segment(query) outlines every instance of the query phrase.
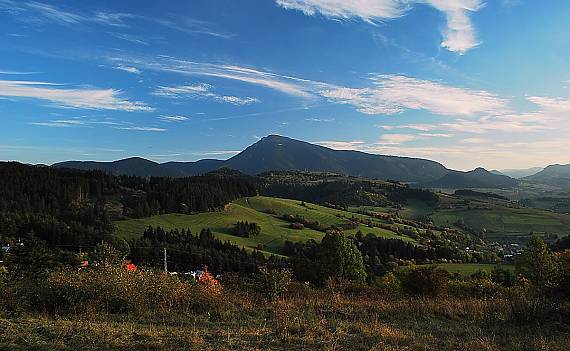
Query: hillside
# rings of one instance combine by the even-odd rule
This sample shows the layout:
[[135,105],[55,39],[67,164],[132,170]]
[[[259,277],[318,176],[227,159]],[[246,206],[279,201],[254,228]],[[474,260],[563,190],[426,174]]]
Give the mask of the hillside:
[[227,160],[224,166],[242,171],[249,174],[255,174],[275,170],[304,170],[339,173],[378,179],[393,179],[406,182],[417,182],[436,179],[446,174],[448,170],[441,164],[428,160],[393,156],[375,155],[354,151],[340,151],[276,135],[271,135],[262,139],[239,154]]
[[531,176],[525,177],[524,180],[545,184],[558,187],[566,188],[570,188],[570,164],[564,165],[551,165],[547,167],[543,170]]
[[434,181],[422,183],[423,187],[434,188],[446,188],[450,189],[471,188],[511,188],[517,185],[518,181],[507,176],[493,173],[482,168],[478,168],[468,172],[451,171],[441,178]]
[[178,177],[185,176],[186,174],[175,168],[166,167],[158,163],[139,157],[134,157],[111,162],[81,161],[68,161],[54,164],[53,167],[60,168],[70,168],[82,170],[101,170],[116,175],[125,175],[145,177],[153,176],[158,177]]
[[[290,228],[290,223],[280,218],[283,214],[302,215],[306,220],[317,221],[325,227],[349,223],[347,219],[342,219],[339,215],[349,218],[355,216],[364,219],[374,220],[368,216],[355,214],[345,211],[333,209],[309,203],[301,205],[301,201],[257,196],[238,200],[233,202],[221,211],[195,214],[191,215],[175,214],[163,215],[140,219],[125,220],[116,222],[116,234],[120,237],[127,239],[132,239],[140,236],[148,226],[161,227],[167,230],[174,229],[190,229],[196,233],[205,228],[211,229],[214,235],[222,240],[226,240],[249,249],[257,249],[263,246],[263,251],[278,253],[286,241],[303,242],[312,239],[319,241],[324,237],[324,232],[308,228],[300,230]],[[261,234],[251,238],[244,238],[232,235],[231,230],[238,221],[254,222],[261,226]],[[360,224],[353,228],[345,231],[346,235],[354,234],[359,230],[365,233],[371,233],[378,236],[409,241],[414,241],[408,237],[380,228],[371,228]]]

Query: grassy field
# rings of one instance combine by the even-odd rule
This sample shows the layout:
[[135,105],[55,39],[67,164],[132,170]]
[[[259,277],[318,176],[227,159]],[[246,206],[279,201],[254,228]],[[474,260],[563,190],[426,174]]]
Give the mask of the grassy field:
[[[336,215],[341,215],[349,217],[369,218],[365,216],[308,203],[302,206],[300,201],[257,196],[238,200],[227,206],[223,211],[196,214],[192,215],[174,214],[169,214],[140,219],[127,220],[115,222],[117,235],[128,240],[140,237],[147,226],[160,227],[168,230],[173,229],[191,229],[195,234],[204,228],[210,228],[215,235],[222,240],[226,240],[249,249],[256,249],[260,243],[265,247],[265,252],[278,253],[285,241],[301,242],[311,239],[319,241],[324,237],[324,233],[307,228],[299,230],[289,228],[289,223],[276,217],[283,214],[303,215],[307,220],[318,221],[323,225],[328,226],[342,223],[346,221]],[[261,234],[252,238],[243,238],[232,235],[231,230],[234,224],[239,221],[256,222],[262,229]],[[366,234],[371,233],[378,236],[413,241],[411,239],[380,228],[370,228],[360,224],[358,228],[345,231],[347,235],[354,234],[359,230]],[[273,210],[278,216],[263,212],[267,210]]]
[[509,302],[504,299],[411,298],[391,299],[380,296],[372,298],[325,293],[310,294],[310,298],[288,298],[269,303],[260,299],[244,297],[238,301],[230,296],[222,296],[224,302],[217,311],[210,308],[207,314],[155,314],[147,316],[70,316],[66,317],[30,316],[0,316],[0,350],[20,351],[35,350],[87,351],[106,350],[135,351],[214,350],[346,350],[358,351],[379,350],[423,351],[430,350],[534,351],[549,350],[565,351],[570,348],[570,326],[554,319],[520,326],[509,319]]
[[570,234],[570,216],[541,210],[526,208],[516,208],[496,207],[487,209],[445,209],[436,211],[432,216],[435,224],[445,226],[452,226],[458,221],[462,219],[467,226],[476,230],[483,228],[487,229],[487,238],[498,239],[508,237],[527,236],[531,231],[538,234],[547,233],[551,233],[563,236]]

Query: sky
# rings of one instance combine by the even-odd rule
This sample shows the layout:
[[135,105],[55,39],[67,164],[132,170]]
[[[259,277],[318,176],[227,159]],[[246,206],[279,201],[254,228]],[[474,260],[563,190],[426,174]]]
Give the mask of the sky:
[[138,155],[158,162],[191,161],[206,158],[227,159],[268,134],[278,134],[333,148],[431,159],[458,170],[524,168],[570,162],[570,2],[566,0],[177,0],[62,0],[54,1],[0,0],[0,159],[47,164],[67,160],[90,160],[109,161]]

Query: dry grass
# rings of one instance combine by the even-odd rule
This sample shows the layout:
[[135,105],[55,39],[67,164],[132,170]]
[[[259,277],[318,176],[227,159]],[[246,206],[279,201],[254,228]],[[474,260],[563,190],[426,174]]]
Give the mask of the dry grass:
[[232,294],[223,295],[226,307],[215,311],[206,311],[200,314],[125,315],[69,316],[62,318],[43,316],[16,316],[0,318],[0,350],[230,350],[490,350],[570,350],[570,325],[555,320],[522,326],[514,324],[509,320],[509,304],[504,300],[485,300],[461,298],[422,299],[400,298],[349,297],[319,289],[307,297],[290,297],[271,302],[263,301],[255,297]]

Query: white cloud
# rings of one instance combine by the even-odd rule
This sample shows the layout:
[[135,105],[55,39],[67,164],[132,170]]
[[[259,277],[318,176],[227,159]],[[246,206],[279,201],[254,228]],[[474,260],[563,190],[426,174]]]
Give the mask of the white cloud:
[[189,117],[179,115],[175,115],[167,116],[164,115],[159,117],[160,120],[168,122],[181,122],[186,121],[190,119]]
[[332,149],[339,150],[359,150],[361,145],[365,145],[365,141],[316,141],[315,144],[327,147]]
[[307,15],[321,14],[327,17],[345,20],[359,18],[370,23],[375,23],[401,17],[407,12],[413,3],[427,4],[444,13],[447,21],[447,26],[442,34],[443,38],[441,46],[453,52],[463,54],[479,45],[473,25],[469,17],[469,13],[479,11],[483,6],[482,0],[276,0],[277,4],[286,9],[301,11]]
[[473,25],[469,17],[469,12],[475,12],[479,10],[484,6],[482,0],[426,0],[429,4],[445,14],[447,18],[447,27],[443,33],[443,39],[441,46],[453,52],[463,54],[479,45]]
[[396,18],[402,16],[405,12],[405,8],[402,1],[396,0],[276,0],[277,4],[283,8],[297,10],[301,11],[307,15],[314,15],[319,13],[327,17],[331,17],[343,19],[349,19],[354,17],[358,17],[368,22],[373,23],[380,20]]
[[337,87],[322,91],[322,95],[326,97],[333,102],[353,105],[361,112],[367,114],[396,114],[409,109],[418,110],[426,110],[438,115],[453,116],[461,115],[470,116],[478,114],[496,114],[508,111],[506,101],[489,92],[458,88],[436,82],[403,76],[393,75],[380,75],[372,78],[374,86],[367,88],[353,88]]
[[240,106],[247,105],[259,102],[258,99],[250,97],[241,97],[226,95],[222,95],[212,92],[213,87],[208,84],[197,84],[195,85],[187,85],[166,87],[162,86],[158,87],[153,93],[153,95],[170,98],[182,98],[187,97],[196,99],[197,98],[204,98],[211,99],[218,102],[227,103]]
[[412,141],[417,140],[417,136],[416,135],[406,134],[386,134],[382,135],[378,143],[378,144],[385,145],[398,145],[406,143]]
[[[86,128],[93,128],[97,126],[103,126],[103,127],[121,130],[138,131],[164,132],[168,129],[148,126],[140,126],[128,121],[112,120],[100,120],[87,117],[76,117],[74,118],[42,121],[30,122],[26,124],[38,126],[56,128],[73,128],[77,127]],[[173,118],[182,118],[182,116],[169,116]]]
[[38,72],[26,72],[18,71],[4,70],[0,70],[0,74],[7,75],[28,75],[35,74]]
[[117,70],[121,70],[129,73],[136,74],[138,74],[136,75],[143,73],[138,68],[129,66],[119,65],[119,66],[112,67]]
[[[212,23],[188,18],[186,14],[178,17],[171,17],[171,19],[158,18],[154,16],[144,16],[130,13],[110,12],[98,11],[100,12],[72,12],[61,7],[49,4],[34,1],[12,0],[0,0],[0,10],[12,15],[17,20],[22,22],[38,24],[49,23],[54,23],[67,26],[88,25],[92,24],[102,26],[117,28],[130,28],[133,21],[145,21],[148,23],[191,34],[207,35],[224,39],[231,39],[236,35],[220,32],[215,30]],[[121,38],[144,45],[148,45],[146,42],[135,39],[131,36],[123,34]],[[117,37],[121,36],[119,33]]]
[[305,98],[314,97],[314,93],[316,88],[320,83],[299,78],[276,74],[251,68],[242,67],[233,65],[226,65],[210,63],[202,63],[183,60],[165,56],[160,56],[154,59],[143,59],[124,57],[109,58],[113,62],[118,63],[143,69],[174,73],[191,76],[204,76],[232,80],[259,86],[275,90],[288,95]]
[[58,128],[76,127],[79,126],[86,125],[83,121],[75,119],[71,119],[73,120],[53,120],[45,122],[33,122],[27,123],[31,125],[44,126]]
[[326,123],[335,121],[335,119],[333,118],[307,118],[304,120],[311,122]]
[[439,133],[419,133],[418,135],[422,137],[433,138],[450,138],[454,136],[453,134]]
[[16,98],[27,98],[48,101],[57,106],[63,107],[83,109],[105,110],[138,111],[153,111],[154,109],[141,102],[127,100],[120,98],[120,91],[113,89],[75,88],[62,88],[57,84],[45,82],[17,81],[0,80],[0,96]]
[[167,131],[166,129],[162,128],[153,127],[137,126],[125,126],[123,127],[114,127],[114,129],[124,130],[135,131],[142,131],[159,132],[163,132]]

